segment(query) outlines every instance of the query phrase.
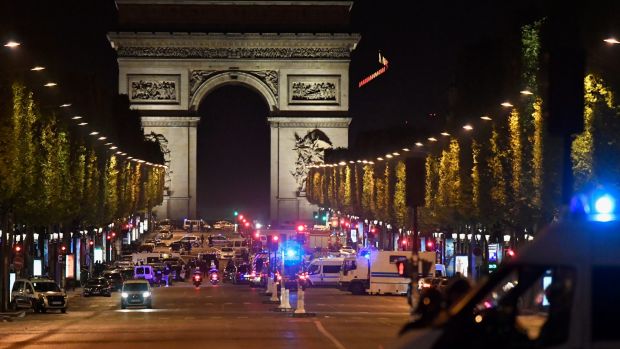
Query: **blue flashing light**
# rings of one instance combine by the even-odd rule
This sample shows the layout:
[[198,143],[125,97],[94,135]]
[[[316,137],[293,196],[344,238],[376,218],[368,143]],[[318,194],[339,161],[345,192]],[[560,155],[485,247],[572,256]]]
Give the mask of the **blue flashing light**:
[[608,191],[600,188],[588,193],[577,194],[571,201],[570,212],[578,217],[581,216],[590,221],[603,222],[613,221],[617,219],[617,210],[615,197]]
[[361,256],[365,258],[370,259],[370,251],[366,250],[367,251],[363,251],[360,253],[360,257]]
[[614,211],[615,207],[615,201],[613,197],[608,194],[606,194],[596,199],[594,205],[595,212],[598,214],[610,214]]
[[289,249],[286,251],[286,255],[291,258],[296,256],[296,251],[293,249]]

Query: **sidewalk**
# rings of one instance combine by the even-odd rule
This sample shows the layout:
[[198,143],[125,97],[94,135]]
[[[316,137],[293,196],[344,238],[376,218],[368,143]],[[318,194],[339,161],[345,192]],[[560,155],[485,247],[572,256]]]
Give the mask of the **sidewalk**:
[[8,312],[3,312],[5,313],[0,312],[0,322],[9,322],[13,321],[14,318],[21,318],[25,317],[26,310],[18,310],[20,311]]

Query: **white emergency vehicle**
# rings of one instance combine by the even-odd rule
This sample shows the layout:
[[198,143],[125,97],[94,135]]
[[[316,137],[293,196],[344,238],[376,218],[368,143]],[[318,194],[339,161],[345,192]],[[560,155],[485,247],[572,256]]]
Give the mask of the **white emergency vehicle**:
[[481,282],[449,310],[445,318],[440,317],[433,327],[407,331],[390,348],[559,348],[583,348],[587,349],[620,348],[620,334],[616,320],[620,311],[620,252],[620,218],[615,197],[604,192],[596,191],[588,196],[579,195],[572,200],[570,211],[566,217],[540,233],[531,244],[518,252],[512,260],[503,265],[486,280]]
[[399,276],[396,262],[407,260],[411,258],[411,251],[391,251],[361,250],[356,256],[346,257],[344,259],[339,281],[339,288],[343,291],[348,291],[354,294],[361,294],[365,293],[374,294],[406,294],[410,283],[410,278]]
[[311,261],[307,269],[307,278],[309,281],[311,286],[337,286],[339,281],[341,269],[343,264],[344,258],[339,258],[335,257],[333,258],[318,258]]

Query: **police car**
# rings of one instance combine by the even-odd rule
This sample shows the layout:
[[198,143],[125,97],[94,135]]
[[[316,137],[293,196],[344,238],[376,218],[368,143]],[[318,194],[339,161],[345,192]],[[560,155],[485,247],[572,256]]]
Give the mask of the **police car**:
[[535,240],[485,281],[481,282],[450,309],[444,319],[438,319],[433,327],[407,331],[390,347],[398,348],[620,348],[620,333],[615,319],[620,315],[620,213],[616,204],[617,196],[599,189],[587,195],[578,195],[572,200],[569,211],[565,218],[553,224],[539,234]]

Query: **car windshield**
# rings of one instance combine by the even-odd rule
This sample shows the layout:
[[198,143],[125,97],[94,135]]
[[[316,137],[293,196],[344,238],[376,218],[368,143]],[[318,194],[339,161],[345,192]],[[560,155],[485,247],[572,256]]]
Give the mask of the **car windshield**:
[[34,282],[32,283],[36,292],[60,292],[60,288],[58,286],[55,282]]
[[222,248],[221,251],[224,252],[231,252],[234,250],[231,248]]
[[128,283],[123,286],[123,291],[147,291],[148,289],[148,284],[146,283]]

